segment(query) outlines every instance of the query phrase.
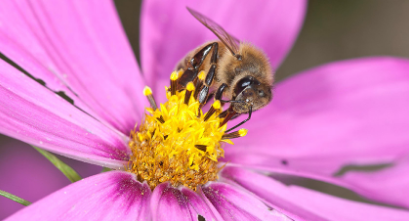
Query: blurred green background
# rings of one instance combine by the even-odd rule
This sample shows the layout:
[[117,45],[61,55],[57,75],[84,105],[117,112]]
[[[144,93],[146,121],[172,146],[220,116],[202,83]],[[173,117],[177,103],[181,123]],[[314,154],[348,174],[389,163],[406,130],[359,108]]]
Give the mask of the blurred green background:
[[[406,22],[409,20],[409,0],[394,0],[390,1],[380,0],[350,0],[334,1],[310,0],[305,23],[297,41],[284,63],[277,71],[276,76],[278,81],[282,80],[303,70],[322,64],[333,61],[357,57],[381,55],[387,55],[405,57],[409,57],[409,28]],[[68,180],[44,158],[31,147],[7,137],[0,135],[0,189],[7,191],[13,190],[15,194],[29,201],[35,201],[68,184]],[[115,2],[122,22],[137,58],[139,58],[139,29],[140,1],[132,0],[116,0]],[[314,181],[303,182],[302,185],[344,197],[361,201],[356,195],[346,190]],[[98,173],[102,168],[62,158],[66,162],[74,167],[83,177]],[[4,218],[21,208],[22,206],[4,198],[0,197],[0,219]]]

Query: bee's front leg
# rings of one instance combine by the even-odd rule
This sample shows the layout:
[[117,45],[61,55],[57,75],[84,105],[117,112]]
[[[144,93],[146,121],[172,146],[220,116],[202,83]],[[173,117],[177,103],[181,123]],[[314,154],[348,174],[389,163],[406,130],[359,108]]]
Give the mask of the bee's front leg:
[[249,107],[248,118],[244,120],[238,124],[231,128],[225,131],[225,133],[227,133],[233,130],[234,129],[235,129],[245,123],[249,120],[251,119],[252,111],[252,106],[250,105]]

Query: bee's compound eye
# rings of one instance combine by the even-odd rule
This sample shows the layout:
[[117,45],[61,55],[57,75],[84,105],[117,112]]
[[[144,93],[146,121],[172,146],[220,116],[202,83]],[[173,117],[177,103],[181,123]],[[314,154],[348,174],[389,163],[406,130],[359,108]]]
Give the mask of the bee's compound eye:
[[243,78],[236,84],[234,91],[235,91],[235,94],[239,94],[244,91],[247,87],[251,86],[251,85],[253,81],[253,77],[251,76],[247,76]]
[[263,90],[258,90],[258,95],[262,97],[266,95],[265,94]]

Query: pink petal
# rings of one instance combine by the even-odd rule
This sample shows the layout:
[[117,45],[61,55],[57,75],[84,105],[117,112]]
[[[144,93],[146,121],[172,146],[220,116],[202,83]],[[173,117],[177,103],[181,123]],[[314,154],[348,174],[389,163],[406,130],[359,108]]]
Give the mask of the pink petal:
[[380,171],[370,172],[358,172],[352,171],[340,178],[344,181],[354,186],[358,189],[362,189],[368,192],[368,196],[370,194],[371,198],[380,201],[397,205],[403,206],[409,209],[409,197],[405,194],[409,192],[409,178],[407,174],[409,170],[409,163],[408,159],[397,162],[396,164],[389,168],[384,169]]
[[[388,204],[407,207],[408,201],[406,197],[401,195],[402,190],[406,189],[407,180],[398,173],[406,171],[408,165],[401,165],[399,164],[395,167],[374,172],[367,174],[367,172],[363,172],[355,174],[355,172],[348,172],[345,179],[342,177],[335,177],[312,172],[298,168],[300,165],[298,161],[294,161],[294,166],[282,165],[281,160],[267,155],[249,153],[246,155],[239,154],[230,159],[233,161],[239,161],[244,162],[240,165],[229,163],[230,166],[250,169],[273,174],[285,175],[281,178],[287,178],[291,179],[296,178],[306,178],[328,183],[337,186],[348,189],[368,199]],[[384,182],[372,182],[376,179],[382,180]],[[352,178],[348,178],[350,173],[353,173]],[[324,163],[321,167],[325,167]]]
[[[301,219],[312,220],[317,220],[317,218],[311,219],[311,216],[306,216],[304,211],[308,211],[313,214],[326,220],[409,220],[409,212],[404,210],[390,208],[378,206],[346,200],[296,186],[286,186],[273,179],[260,174],[233,167],[226,167],[222,173],[223,176],[232,180],[238,184],[256,195],[269,204],[280,206],[284,209],[292,210],[291,212],[298,214]],[[299,211],[297,208],[303,208]]]
[[187,6],[199,11],[221,25],[231,34],[239,39],[251,42],[265,51],[269,58],[273,67],[277,68],[291,47],[301,27],[306,9],[306,1],[300,0],[282,1],[278,0],[256,1],[206,1],[172,1],[166,2],[155,0],[143,2],[141,28],[141,59],[143,68],[148,84],[156,88],[158,96],[164,94],[164,86],[169,84],[169,77],[178,62],[190,51],[210,40],[216,39],[215,35],[201,24],[186,10]]
[[201,198],[198,194],[187,188],[182,188],[181,192],[182,192],[185,198],[189,203],[188,205],[190,210],[191,215],[194,219],[192,220],[198,220],[198,215],[202,216],[206,220],[220,220],[221,218],[219,213],[213,207],[206,204],[206,201]]
[[385,207],[356,202],[335,197],[304,188],[294,186],[290,188],[295,195],[293,200],[303,205],[308,209],[330,220],[345,220],[354,221],[369,220],[374,221],[378,220],[380,221],[389,220],[409,220],[409,212],[406,210],[396,209]]
[[6,220],[150,220],[149,203],[151,192],[148,185],[140,183],[133,174],[115,171],[99,174],[82,180],[70,185],[23,209]]
[[101,165],[112,167],[119,167],[124,164],[128,157],[129,150],[126,144],[127,137],[113,131],[80,110],[75,108],[69,103],[18,71],[0,59],[0,133],[4,134],[42,148],[73,158]]
[[223,218],[225,220],[290,220],[285,214],[280,213],[275,210],[268,207],[261,201],[252,195],[242,190],[241,189],[225,183],[218,183],[210,183],[206,186],[202,188],[203,194],[209,201],[217,210]]
[[[267,177],[254,173],[252,173],[244,169],[238,167],[232,166],[228,166],[222,171],[221,175],[225,178],[232,180],[236,182],[243,187],[255,194],[261,198],[261,200],[265,200],[268,204],[270,206],[276,210],[289,216],[296,219],[319,220],[323,220],[323,218],[318,215],[311,212],[295,204],[290,200],[283,197],[278,196],[274,195],[275,190],[276,192],[277,185],[281,187],[282,183],[270,183],[267,185],[264,183],[260,183],[257,185],[251,185],[246,183],[242,183],[241,180],[244,176],[248,175],[247,179],[255,179],[260,178],[262,182]],[[272,171],[277,174],[281,174],[290,175],[286,171]],[[264,191],[264,186],[268,188]],[[263,187],[259,188],[259,185],[263,186]]]
[[[229,150],[225,157],[225,158],[220,159],[224,162],[230,162],[230,164],[236,164],[248,167],[257,168],[263,168],[264,170],[273,169],[278,169],[298,171],[303,172],[314,173],[318,175],[325,175],[323,176],[331,175],[341,168],[338,167],[343,163],[343,158],[338,158],[334,159],[329,157],[323,158],[319,156],[315,157],[311,156],[305,159],[295,158],[281,157],[276,154],[260,153],[250,150],[246,153],[240,150],[234,151],[227,147],[228,151]],[[235,146],[240,148],[240,144],[237,142]]]
[[[90,113],[90,109],[79,99],[76,96],[63,82],[60,76],[55,73],[52,68],[42,64],[43,59],[45,64],[52,62],[51,59],[46,57],[45,50],[30,28],[29,24],[26,21],[19,10],[11,10],[11,8],[15,8],[15,2],[9,1],[3,1],[0,10],[0,20],[2,24],[0,27],[0,51],[19,65],[24,66],[24,70],[32,74],[35,79],[44,82],[46,87],[56,92],[62,91],[74,101],[75,105],[80,107]],[[37,54],[32,54],[28,51],[31,50]]]
[[198,220],[199,215],[208,220],[218,220],[214,214],[214,213],[198,195],[194,192],[189,189],[183,188],[180,190],[171,186],[169,183],[163,183],[156,187],[152,195],[151,206],[151,212],[153,215],[153,220]]
[[[236,145],[226,147],[226,160],[247,165],[253,164],[245,161],[236,161],[238,155],[246,155],[253,154],[271,157],[280,158],[288,162],[289,167],[326,174],[333,174],[343,165],[352,163],[358,164],[388,162],[408,152],[409,136],[409,117],[409,61],[404,59],[379,57],[377,58],[366,58],[337,62],[309,70],[278,84],[272,104],[255,114],[250,123],[244,126],[250,130],[247,136],[237,140]],[[258,162],[252,161],[260,166],[269,166],[270,162]]]
[[144,82],[141,76],[118,17],[113,2],[108,0],[95,0],[91,1],[63,1],[56,4],[45,1],[41,1],[34,4],[27,1],[9,1],[3,2],[0,12],[0,51],[36,77],[41,78],[51,87],[67,91],[65,84],[70,88],[92,109],[100,116],[122,132],[127,134],[140,119],[144,108],[140,108],[148,104],[142,94]]
[[[71,183],[66,177],[45,158],[33,148],[26,144],[16,140],[0,135],[0,174],[1,180],[0,185],[0,189],[16,195],[31,202],[34,202]],[[87,177],[100,172],[103,168],[93,165],[74,160],[61,159],[72,167],[83,177]],[[0,220],[2,220],[24,207],[23,205],[14,202],[4,197],[0,197]]]

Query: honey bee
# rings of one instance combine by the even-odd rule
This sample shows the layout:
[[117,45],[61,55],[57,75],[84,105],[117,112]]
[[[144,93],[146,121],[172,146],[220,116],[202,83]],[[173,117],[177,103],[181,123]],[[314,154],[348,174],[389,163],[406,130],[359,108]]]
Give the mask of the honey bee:
[[[229,34],[219,25],[210,19],[193,9],[186,8],[193,16],[218,37],[218,40],[209,42],[202,45],[187,54],[178,64],[176,68],[184,71],[178,82],[178,88],[184,88],[189,81],[198,81],[198,74],[201,70],[207,72],[206,76],[199,88],[197,88],[195,95],[201,104],[205,104],[209,98],[214,95],[215,99],[231,103],[230,108],[223,114],[232,116],[236,115],[249,113],[249,117],[241,123],[230,129],[231,130],[239,126],[249,120],[252,112],[266,106],[273,98],[272,89],[274,78],[272,69],[267,57],[262,51],[254,47],[252,44],[241,42],[236,38]],[[221,100],[223,96],[230,100]]]

